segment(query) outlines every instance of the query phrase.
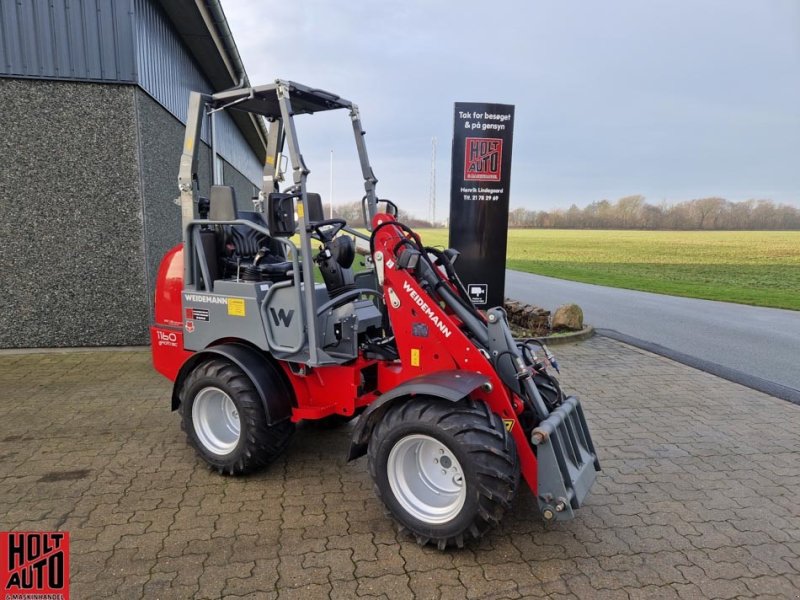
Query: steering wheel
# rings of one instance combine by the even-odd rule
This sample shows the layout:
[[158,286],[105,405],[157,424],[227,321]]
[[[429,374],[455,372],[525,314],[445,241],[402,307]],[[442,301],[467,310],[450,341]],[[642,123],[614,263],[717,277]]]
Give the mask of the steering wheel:
[[[332,240],[346,225],[346,221],[343,219],[328,219],[310,223],[309,228],[315,233],[323,243]],[[333,228],[326,231],[322,230],[329,227]]]

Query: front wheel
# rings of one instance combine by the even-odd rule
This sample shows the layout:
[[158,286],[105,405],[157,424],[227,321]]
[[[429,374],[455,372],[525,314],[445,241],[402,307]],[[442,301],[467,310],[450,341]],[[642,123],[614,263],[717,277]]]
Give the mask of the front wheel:
[[[211,359],[195,367],[185,380],[180,394],[182,423],[189,442],[208,465],[222,473],[234,475],[250,473],[258,470],[273,460],[285,450],[294,431],[294,424],[287,420],[268,425],[263,405],[250,378],[237,366],[223,359]],[[276,375],[270,390],[273,394],[286,393]]]
[[466,399],[455,403],[432,397],[417,397],[392,407],[374,430],[369,445],[369,466],[377,494],[400,526],[409,530],[420,544],[435,543],[441,550],[451,545],[462,546],[467,538],[479,538],[492,526],[498,523],[510,505],[518,486],[520,469],[513,439],[503,426],[502,420],[483,403]]

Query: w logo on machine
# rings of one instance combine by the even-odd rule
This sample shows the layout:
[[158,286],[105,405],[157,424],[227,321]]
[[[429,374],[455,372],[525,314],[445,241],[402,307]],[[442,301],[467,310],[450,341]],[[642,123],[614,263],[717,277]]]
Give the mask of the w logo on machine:
[[282,308],[277,311],[273,308],[269,308],[270,312],[275,325],[278,326],[282,323],[284,327],[289,327],[294,314],[294,310],[290,310],[286,311]]

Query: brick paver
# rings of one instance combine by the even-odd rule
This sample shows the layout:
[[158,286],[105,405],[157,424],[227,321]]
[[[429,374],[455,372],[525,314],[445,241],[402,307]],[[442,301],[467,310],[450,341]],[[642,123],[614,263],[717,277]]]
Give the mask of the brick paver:
[[588,502],[574,521],[545,528],[537,516],[532,495],[524,487],[500,528],[466,549],[444,553],[416,546],[407,536],[397,534],[373,495],[364,460],[345,464],[348,428],[328,431],[301,427],[285,457],[258,476],[237,479],[217,476],[204,467],[186,445],[177,417],[169,412],[169,383],[151,370],[148,353],[141,351],[0,355],[0,529],[61,529],[71,531],[74,598],[352,598],[356,597],[421,598],[797,598],[800,592],[800,408],[611,340],[599,338],[559,349],[565,386],[581,395],[604,469]]

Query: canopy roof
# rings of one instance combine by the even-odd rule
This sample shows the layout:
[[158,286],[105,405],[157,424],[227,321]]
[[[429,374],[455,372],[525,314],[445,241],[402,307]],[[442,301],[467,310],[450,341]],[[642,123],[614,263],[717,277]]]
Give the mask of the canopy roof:
[[327,91],[288,81],[276,80],[275,83],[259,86],[229,90],[213,94],[211,104],[216,108],[228,107],[232,110],[238,110],[261,115],[269,119],[280,118],[281,114],[278,98],[278,87],[284,84],[289,90],[292,114],[309,114],[317,112],[344,108],[349,109],[353,106],[351,102]]

